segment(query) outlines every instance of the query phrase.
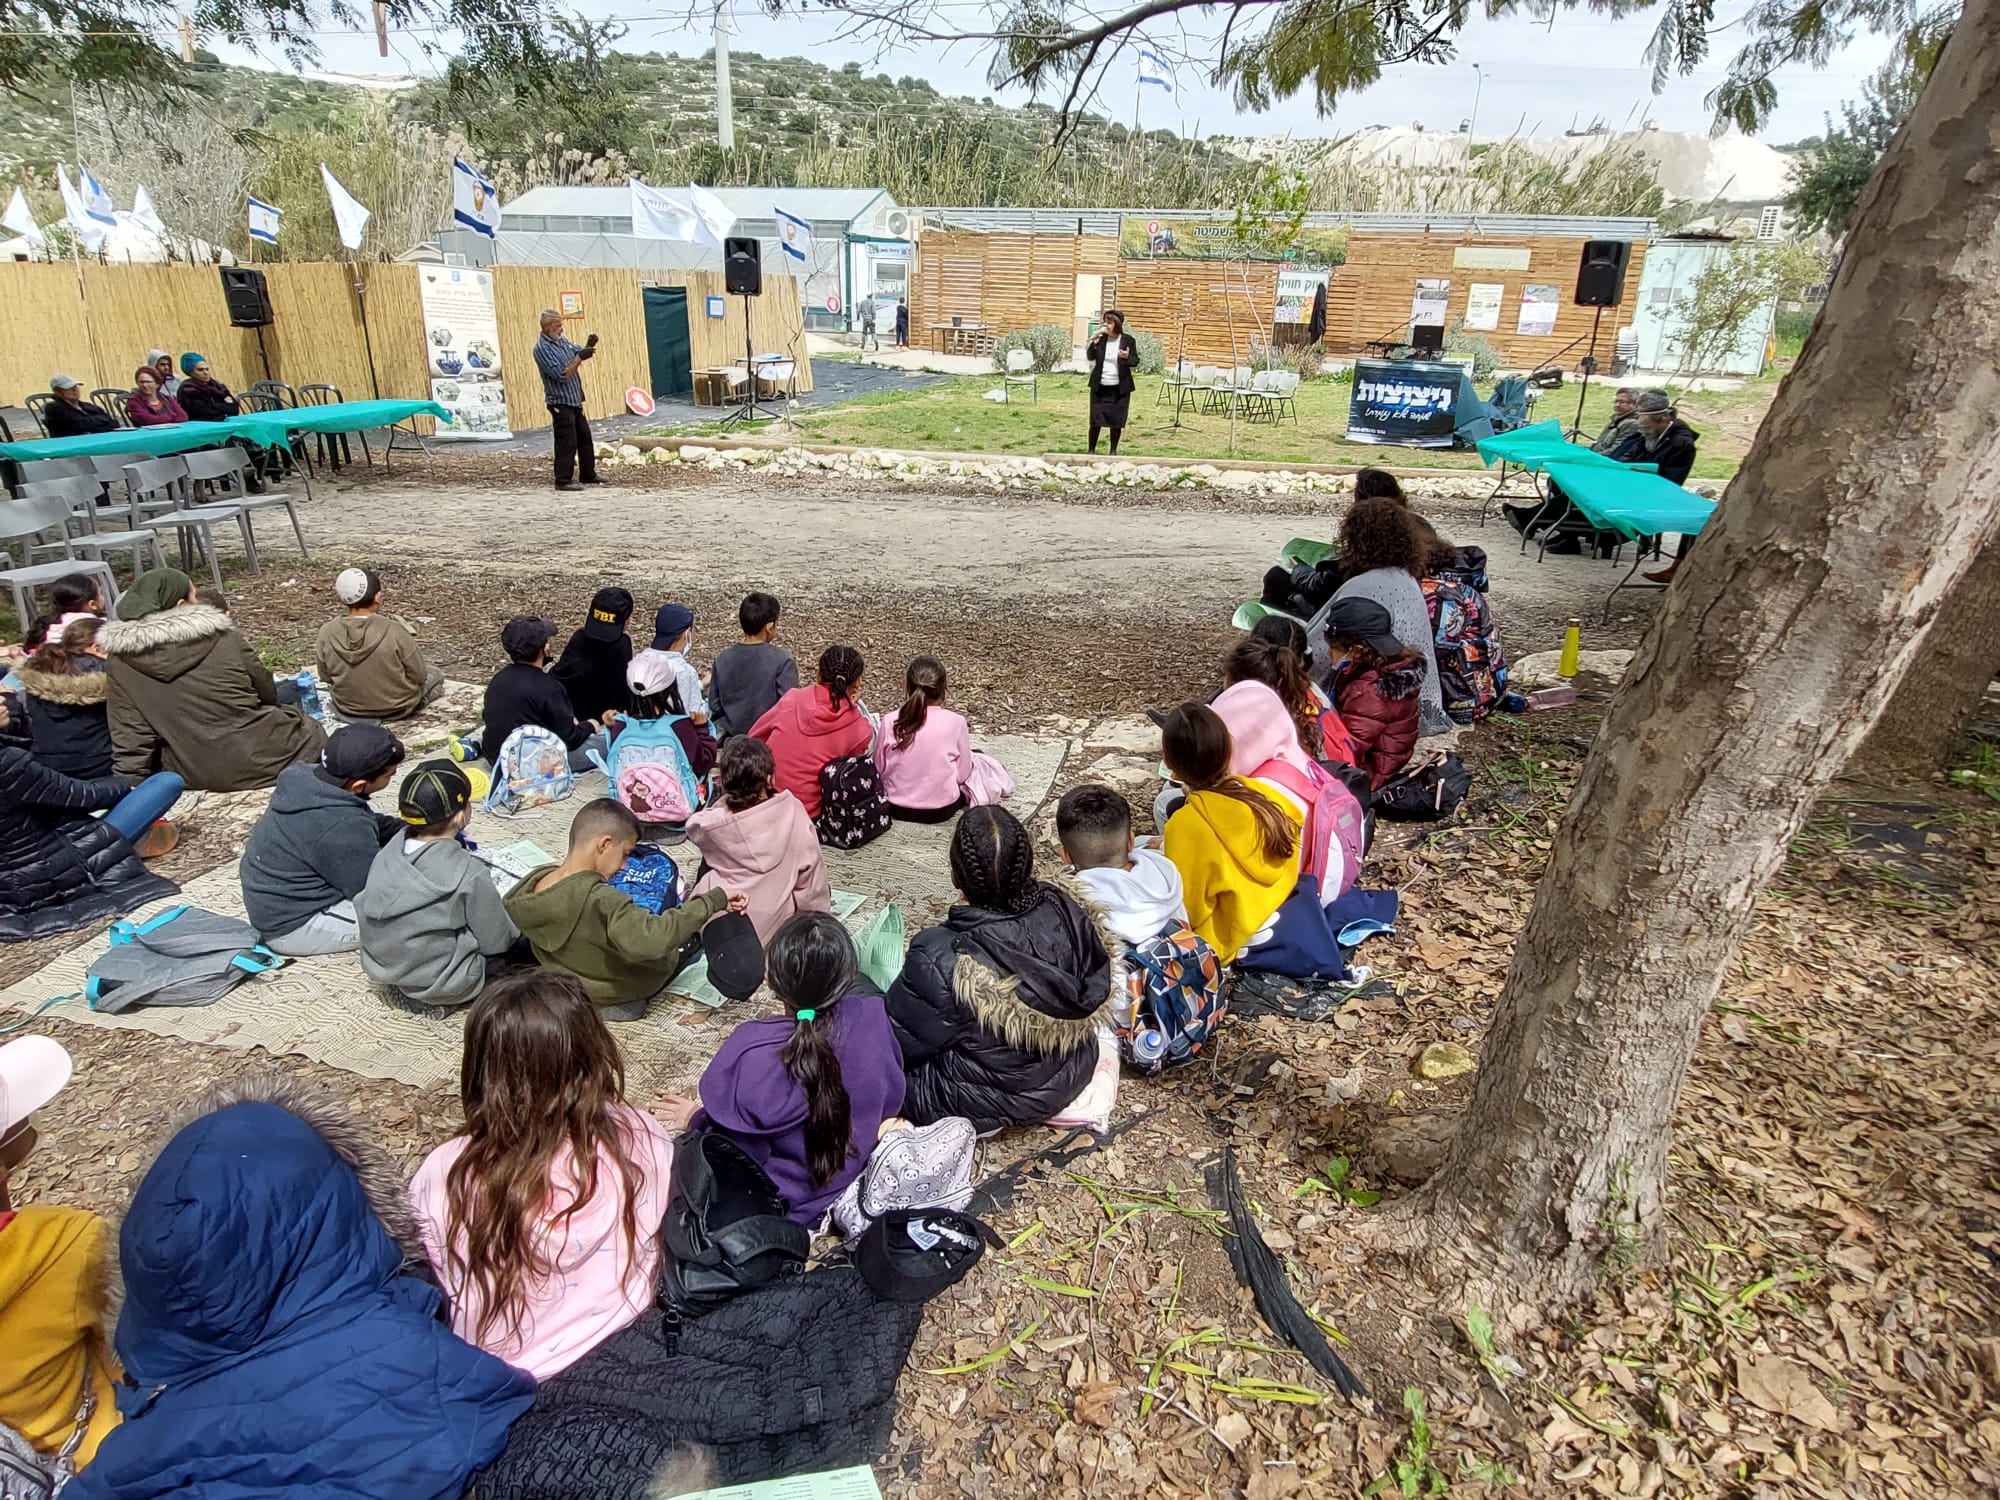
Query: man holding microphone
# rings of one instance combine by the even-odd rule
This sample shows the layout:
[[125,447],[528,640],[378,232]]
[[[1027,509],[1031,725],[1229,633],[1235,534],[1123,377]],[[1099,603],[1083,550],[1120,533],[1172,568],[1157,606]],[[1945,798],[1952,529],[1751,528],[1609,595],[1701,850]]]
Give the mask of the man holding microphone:
[[[555,489],[570,493],[600,482],[595,466],[594,442],[583,411],[584,397],[579,373],[582,363],[594,356],[599,338],[593,332],[582,347],[564,338],[564,319],[559,312],[546,308],[540,315],[540,336],[535,346],[535,359],[544,385],[545,399],[553,421]],[[580,483],[572,477],[580,471]]]

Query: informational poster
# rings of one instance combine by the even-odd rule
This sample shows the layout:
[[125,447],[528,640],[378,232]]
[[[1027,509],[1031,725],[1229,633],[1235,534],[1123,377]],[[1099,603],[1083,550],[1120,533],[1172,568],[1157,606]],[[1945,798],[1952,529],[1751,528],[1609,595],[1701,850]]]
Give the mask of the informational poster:
[[1442,326],[1447,324],[1451,283],[1449,279],[1418,278],[1412,304],[1411,326]]
[[1302,325],[1309,323],[1317,290],[1328,285],[1329,271],[1325,269],[1284,267],[1277,274],[1275,322]]
[[1421,447],[1450,447],[1456,428],[1456,406],[1465,374],[1456,366],[1434,362],[1361,360],[1355,363],[1346,437],[1351,441]]
[[505,399],[491,272],[469,267],[419,266],[420,297],[433,399],[452,413],[452,424],[438,424],[436,439],[500,440],[512,437]]
[[1468,298],[1463,327],[1469,331],[1489,331],[1498,329],[1505,284],[1473,282],[1468,289]]
[[1553,333],[1561,297],[1560,287],[1542,284],[1528,284],[1523,287],[1516,331],[1518,335],[1545,336]]

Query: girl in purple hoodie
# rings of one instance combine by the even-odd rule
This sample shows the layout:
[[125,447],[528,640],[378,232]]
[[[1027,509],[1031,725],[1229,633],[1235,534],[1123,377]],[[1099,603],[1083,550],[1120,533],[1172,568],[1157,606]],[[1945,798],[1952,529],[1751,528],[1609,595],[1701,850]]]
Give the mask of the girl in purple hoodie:
[[789,1204],[788,1217],[806,1226],[815,1223],[861,1172],[883,1129],[900,1111],[906,1091],[902,1057],[881,997],[858,974],[853,942],[839,920],[824,912],[802,912],[786,922],[767,946],[767,978],[784,1011],[779,1017],[744,1022],[726,1039],[699,1081],[700,1100],[668,1095],[659,1108],[663,1118],[723,1131],[759,1163]]

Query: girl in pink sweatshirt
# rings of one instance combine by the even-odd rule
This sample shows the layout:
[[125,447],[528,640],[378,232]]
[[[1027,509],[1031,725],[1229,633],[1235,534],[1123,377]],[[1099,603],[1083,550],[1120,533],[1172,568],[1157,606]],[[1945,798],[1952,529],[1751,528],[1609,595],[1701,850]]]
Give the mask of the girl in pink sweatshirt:
[[718,762],[721,800],[695,813],[686,824],[688,837],[701,853],[706,869],[690,894],[721,888],[747,896],[748,912],[761,942],[768,944],[776,930],[798,911],[831,911],[831,890],[817,835],[799,800],[790,792],[775,789],[775,760],[764,741],[738,736],[725,743]]
[[906,674],[906,702],[891,725],[878,737],[874,758],[892,817],[920,823],[943,823],[968,806],[997,802],[1012,791],[1011,780],[997,762],[970,747],[968,721],[961,715],[943,706],[947,688],[946,668],[935,657],[921,656],[911,662]]

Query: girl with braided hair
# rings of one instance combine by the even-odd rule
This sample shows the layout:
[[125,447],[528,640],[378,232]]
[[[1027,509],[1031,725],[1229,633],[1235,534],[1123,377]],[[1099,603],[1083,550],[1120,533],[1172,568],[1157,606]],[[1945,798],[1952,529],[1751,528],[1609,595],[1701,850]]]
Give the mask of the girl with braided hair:
[[830,762],[868,753],[875,735],[874,721],[856,697],[865,667],[860,653],[852,646],[829,645],[819,658],[816,683],[789,690],[749,728],[748,735],[769,745],[775,765],[775,787],[795,795],[809,818],[817,818],[823,810],[819,771]]
[[950,848],[951,873],[961,901],[941,925],[917,934],[886,1000],[889,1016],[901,1047],[908,1081],[905,1115],[919,1125],[952,1115],[970,1119],[981,1131],[1053,1118],[1086,1088],[1098,1058],[1097,1029],[1109,1023],[1116,938],[1075,890],[1036,879],[1032,838],[1014,815],[996,806],[971,808],[959,819]]

